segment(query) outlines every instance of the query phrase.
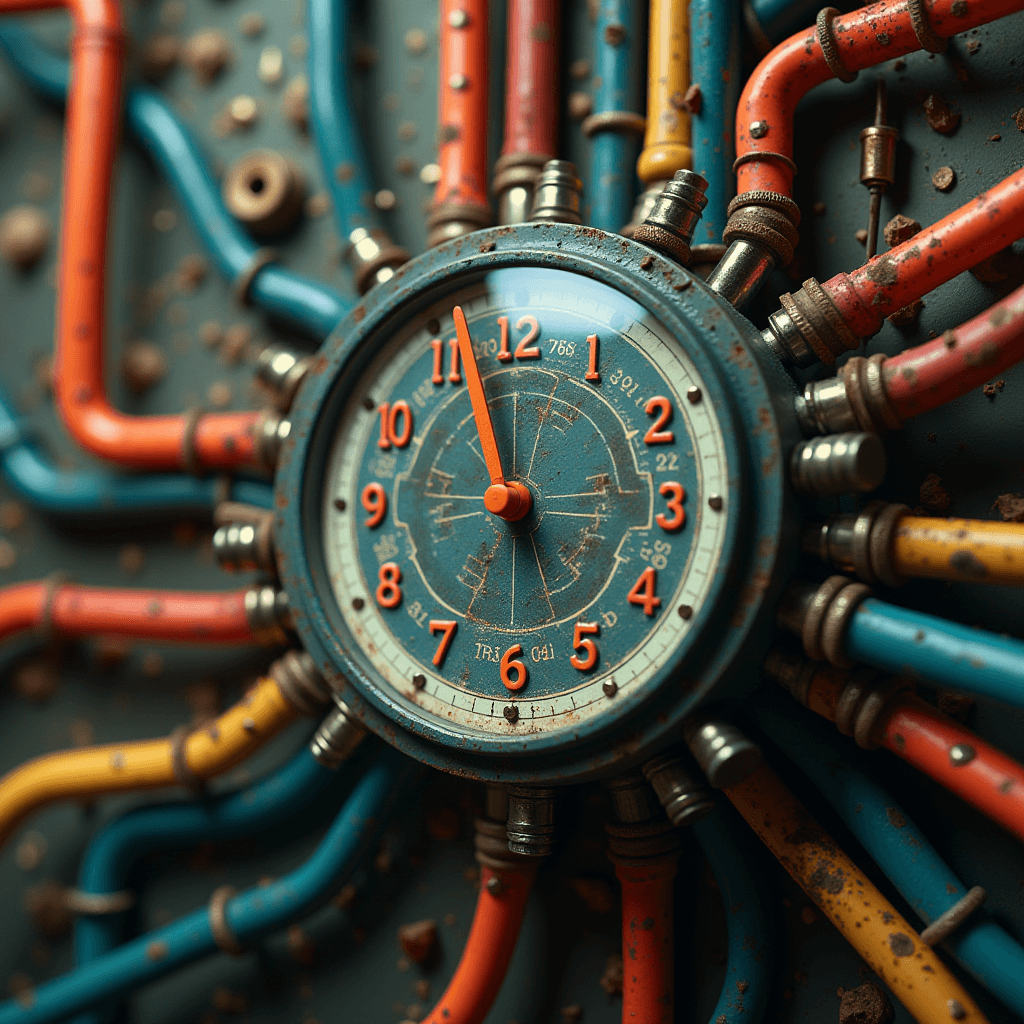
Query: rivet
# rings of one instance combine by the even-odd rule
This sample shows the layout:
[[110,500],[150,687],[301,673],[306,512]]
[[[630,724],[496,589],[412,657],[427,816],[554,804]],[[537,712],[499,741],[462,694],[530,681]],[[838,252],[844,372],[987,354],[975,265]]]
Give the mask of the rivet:
[[607,680],[602,685],[602,690],[605,696],[612,697],[617,693],[618,687],[614,680]]
[[756,139],[764,138],[769,133],[769,123],[763,120],[757,120],[750,124],[749,132],[751,136]]
[[449,87],[454,90],[463,90],[469,87],[469,80],[466,75],[457,72],[451,75],[448,80]]
[[518,709],[516,705],[509,705],[504,708],[503,712],[504,716],[509,723],[513,723],[517,721],[519,717]]
[[963,1006],[955,999],[948,999],[947,1004],[950,1017],[955,1020],[962,1020],[966,1018],[967,1013]]
[[335,499],[333,504],[337,511],[342,512],[346,510],[347,505],[344,499],[338,498]]
[[696,386],[691,386],[687,389],[686,396],[690,404],[695,404],[701,401],[702,397],[702,392],[700,388]]
[[426,679],[424,675],[420,674],[415,674],[412,678],[413,686],[418,690],[422,690],[426,684]]
[[680,617],[685,620],[689,620],[692,616],[693,612],[692,606],[686,604],[682,604],[677,609]]
[[363,598],[357,597],[352,600],[352,606],[354,610],[359,611],[363,608],[365,603]]
[[376,407],[375,403],[372,398],[368,396],[364,398],[363,403],[364,408],[369,411],[373,411]]
[[436,163],[427,163],[420,169],[419,176],[422,183],[429,185],[434,185],[439,181],[442,173],[440,166]]
[[486,884],[486,889],[489,894],[493,896],[499,895],[505,891],[506,887],[502,880],[497,875],[492,875],[488,880]]
[[708,497],[708,504],[711,509],[717,511],[721,510],[723,507],[723,499],[721,495],[713,494]]
[[970,763],[976,757],[976,751],[971,745],[964,743],[958,743],[950,748],[949,753],[949,757],[951,762],[954,767],[962,767]]
[[392,210],[396,206],[397,198],[394,192],[389,189],[381,189],[374,195],[374,204],[377,209],[384,211]]
[[465,10],[457,9],[450,12],[448,18],[449,27],[456,29],[461,29],[467,27],[470,21],[468,13]]
[[256,731],[256,722],[251,718],[248,717],[243,720],[242,724],[244,731],[252,733]]

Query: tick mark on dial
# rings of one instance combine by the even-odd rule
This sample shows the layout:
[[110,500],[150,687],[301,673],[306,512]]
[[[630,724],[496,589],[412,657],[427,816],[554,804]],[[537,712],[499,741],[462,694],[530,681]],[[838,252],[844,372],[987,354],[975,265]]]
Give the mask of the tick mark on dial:
[[354,610],[359,611],[363,608],[365,603],[363,598],[357,597],[352,600],[352,606]]
[[724,502],[722,496],[717,494],[711,494],[708,499],[708,504],[711,509],[719,512],[723,507]]

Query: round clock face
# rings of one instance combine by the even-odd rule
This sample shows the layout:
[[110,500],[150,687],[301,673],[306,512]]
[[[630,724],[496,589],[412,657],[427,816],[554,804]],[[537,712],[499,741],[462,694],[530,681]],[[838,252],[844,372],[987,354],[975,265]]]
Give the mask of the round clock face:
[[[564,270],[516,267],[492,270],[443,295],[392,331],[345,386],[346,398],[327,448],[319,521],[326,575],[341,621],[341,643],[354,650],[382,687],[416,714],[465,734],[521,738],[576,729],[629,703],[658,680],[716,592],[734,499],[728,451],[709,386],[680,342],[642,305],[596,279]],[[528,494],[529,511],[521,518],[489,511],[484,495],[495,479],[495,448],[503,480]],[[464,314],[490,427],[470,394],[473,371],[452,321],[456,305]]]

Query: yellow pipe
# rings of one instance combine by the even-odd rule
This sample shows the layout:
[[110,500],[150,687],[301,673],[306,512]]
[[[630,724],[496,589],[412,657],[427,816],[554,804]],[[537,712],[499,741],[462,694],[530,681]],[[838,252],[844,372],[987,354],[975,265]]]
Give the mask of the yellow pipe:
[[[98,794],[163,787],[208,779],[226,771],[250,755],[297,716],[297,709],[284,697],[275,679],[262,677],[242,699],[206,727],[187,736],[182,743],[173,737],[134,742],[109,744],[45,755],[27,762],[0,778],[0,848],[29,813],[52,801],[93,796]],[[177,769],[175,763],[175,749],[180,748]]]
[[[924,944],[916,932],[820,826],[768,766],[763,763],[747,780],[725,792],[764,843],[808,895],[832,921],[870,967],[882,978],[919,1024],[950,1020],[982,1024],[988,1021],[971,997],[931,948]],[[963,1015],[957,1015],[956,1004],[963,1009]]]
[[647,117],[644,146],[637,163],[637,175],[647,185],[672,178],[677,170],[692,168],[691,128],[689,115],[681,106],[690,83],[688,0],[650,0]]
[[1024,526],[1014,523],[964,519],[939,519],[927,517],[903,516],[898,522],[892,543],[892,557],[895,570],[908,576],[1019,586],[1024,585]]

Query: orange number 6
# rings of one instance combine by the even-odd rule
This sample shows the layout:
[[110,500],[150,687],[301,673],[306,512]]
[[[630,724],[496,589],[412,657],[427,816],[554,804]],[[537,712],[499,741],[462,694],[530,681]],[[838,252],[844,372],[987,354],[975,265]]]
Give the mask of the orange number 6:
[[596,643],[584,635],[599,635],[599,627],[598,623],[587,623],[579,622],[574,625],[573,645],[574,649],[583,649],[586,657],[580,658],[575,652],[570,658],[570,664],[576,669],[583,672],[589,671],[596,666],[598,658],[598,649]]
[[[526,665],[521,661],[513,659],[522,654],[523,650],[519,643],[509,648],[502,657],[500,663],[500,673],[501,679],[506,688],[512,691],[517,691],[523,688],[528,679],[528,671]],[[510,679],[509,670],[516,670],[516,680]]]

